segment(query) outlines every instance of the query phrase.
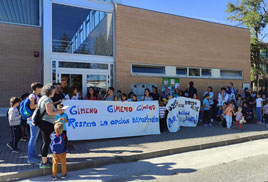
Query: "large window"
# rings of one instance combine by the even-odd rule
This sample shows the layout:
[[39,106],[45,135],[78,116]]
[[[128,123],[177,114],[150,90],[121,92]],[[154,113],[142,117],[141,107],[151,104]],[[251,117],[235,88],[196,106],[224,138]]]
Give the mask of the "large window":
[[17,24],[29,25],[40,26],[39,7],[39,0],[0,0],[0,22],[14,23]]
[[132,65],[132,73],[137,74],[147,74],[160,75],[165,74],[165,67],[163,66],[159,66],[143,65]]
[[222,78],[237,79],[242,79],[242,71],[238,71],[226,70],[222,70],[220,71],[221,77]]
[[80,8],[57,4],[52,4],[52,24],[53,52],[60,52],[76,54],[88,54],[92,55],[113,56],[113,32],[112,13],[102,12],[95,10]]
[[187,68],[176,68],[176,74],[180,76],[187,76]]

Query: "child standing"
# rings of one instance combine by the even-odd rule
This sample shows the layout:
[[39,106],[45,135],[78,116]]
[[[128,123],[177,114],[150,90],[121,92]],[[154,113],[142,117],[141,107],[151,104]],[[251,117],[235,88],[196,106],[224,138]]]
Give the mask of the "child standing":
[[256,105],[257,120],[257,124],[262,124],[262,103],[263,99],[261,98],[260,94],[257,94]]
[[63,106],[63,104],[58,104],[57,107],[58,110],[59,108],[59,114],[56,115],[56,121],[58,121],[62,123],[63,125],[63,135],[64,133],[66,137],[65,142],[65,151],[67,148],[67,144],[68,140],[67,135],[67,130],[66,123],[68,123],[68,116],[65,112],[64,114],[64,110],[62,110]]
[[8,111],[8,118],[9,124],[11,128],[11,134],[12,138],[11,142],[7,144],[7,146],[11,151],[15,153],[19,153],[19,151],[17,147],[17,145],[21,137],[21,125],[20,127],[21,121],[21,117],[17,108],[18,107],[20,103],[20,99],[15,97],[12,97],[10,100],[10,107]]
[[238,124],[240,126],[240,130],[242,131],[243,117],[242,111],[242,107],[238,107],[238,110],[235,115],[236,117],[236,127],[238,130]]
[[165,118],[166,106],[165,108],[164,103],[162,99],[159,101],[159,111],[160,125],[160,132],[162,133],[167,130],[166,121],[165,123]]
[[231,102],[226,109],[224,113],[226,116],[226,124],[228,129],[231,129],[232,123],[233,110],[233,106],[232,102]]
[[265,101],[265,104],[263,108],[263,114],[265,121],[266,126],[268,123],[268,101]]
[[53,154],[53,160],[52,158],[53,163],[52,170],[52,180],[55,181],[57,180],[57,173],[58,169],[57,168],[58,163],[61,163],[62,173],[62,179],[65,179],[67,175],[66,172],[66,151],[65,142],[66,136],[63,132],[63,129],[64,125],[60,122],[56,122],[56,123],[54,126],[55,133],[54,131],[51,135],[51,142],[50,147]]
[[204,124],[205,128],[207,126],[211,126],[210,119],[210,109],[209,96],[210,98],[209,94],[206,94],[204,99],[203,102],[203,111],[204,109],[203,114]]

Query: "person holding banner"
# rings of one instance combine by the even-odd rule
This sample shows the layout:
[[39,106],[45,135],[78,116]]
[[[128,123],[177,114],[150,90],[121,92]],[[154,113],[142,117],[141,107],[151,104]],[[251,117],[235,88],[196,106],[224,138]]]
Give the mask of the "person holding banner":
[[145,89],[145,93],[143,97],[142,96],[142,101],[152,101],[153,99],[151,96],[150,90],[147,88]]
[[203,111],[204,109],[203,114],[204,124],[205,128],[207,126],[212,126],[210,122],[210,111],[211,105],[210,107],[209,99],[210,95],[208,94],[206,94],[204,99],[203,102]]
[[108,101],[117,101],[117,97],[114,93],[114,88],[113,87],[109,87],[106,95],[105,95],[103,100]]
[[96,93],[93,87],[90,87],[88,91],[88,93],[85,99],[88,100],[99,100],[99,98]]
[[53,85],[47,84],[42,89],[42,95],[43,95],[39,101],[38,106],[40,110],[40,113],[44,113],[42,118],[38,125],[42,133],[42,140],[43,142],[41,150],[42,158],[42,162],[41,162],[39,167],[42,168],[51,168],[51,162],[49,162],[47,158],[49,146],[51,141],[50,136],[50,135],[54,130],[54,126],[56,119],[56,115],[61,113],[62,109],[56,109],[54,105],[53,104],[52,98],[54,97],[55,92],[55,88]]

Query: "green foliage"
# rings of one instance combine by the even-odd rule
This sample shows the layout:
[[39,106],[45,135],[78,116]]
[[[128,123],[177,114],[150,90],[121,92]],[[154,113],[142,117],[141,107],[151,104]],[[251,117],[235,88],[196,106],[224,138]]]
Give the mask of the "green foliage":
[[266,3],[267,5],[267,0],[238,0],[235,4],[229,2],[227,8],[227,12],[231,15],[227,18],[232,22],[238,22],[239,24],[244,26],[250,30],[251,38],[250,37],[251,55],[251,77],[252,81],[258,81],[260,75],[264,75],[265,73],[263,67],[266,61],[266,58],[263,58],[260,54],[261,50],[267,50],[267,43],[263,43],[262,41],[267,34],[263,36],[263,30],[266,26],[268,22],[268,17]]

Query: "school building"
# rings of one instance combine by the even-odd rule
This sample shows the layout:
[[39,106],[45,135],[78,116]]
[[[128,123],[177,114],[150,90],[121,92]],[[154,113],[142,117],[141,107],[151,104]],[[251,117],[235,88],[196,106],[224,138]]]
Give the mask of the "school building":
[[109,0],[78,0],[74,1],[68,0],[0,0],[0,91],[0,107],[8,107],[10,96],[20,96],[26,92],[31,92],[30,83],[37,81],[44,83],[52,83],[61,82],[64,87],[75,85],[85,97],[88,88],[92,86],[100,90],[106,90],[110,85],[127,93],[132,90],[139,92],[138,88],[144,88],[151,85],[156,85],[161,89],[164,79],[172,79],[171,83],[184,90],[188,87],[188,82],[193,81],[200,94],[209,86],[213,87],[215,92],[219,91],[220,87],[225,86],[232,81],[237,89],[250,84],[250,35],[249,30],[242,28],[163,13],[122,5],[120,0],[115,1]]

